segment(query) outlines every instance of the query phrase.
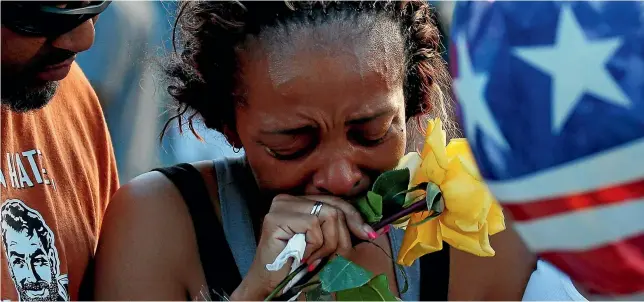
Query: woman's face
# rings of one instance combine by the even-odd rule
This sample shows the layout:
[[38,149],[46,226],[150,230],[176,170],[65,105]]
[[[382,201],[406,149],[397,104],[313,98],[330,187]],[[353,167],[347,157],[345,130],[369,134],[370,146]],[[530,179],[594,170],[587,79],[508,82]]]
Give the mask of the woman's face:
[[[406,137],[402,80],[402,45],[394,45],[377,34],[371,33],[362,41],[354,41],[344,45],[337,41],[328,45],[315,41],[297,40],[286,49],[282,46],[270,47],[255,42],[251,51],[239,52],[244,101],[236,110],[236,131],[260,187],[264,192],[297,194],[327,194],[350,198],[367,191],[379,172],[393,168],[404,154]],[[309,47],[297,47],[298,43]],[[314,50],[309,45],[317,45]]]

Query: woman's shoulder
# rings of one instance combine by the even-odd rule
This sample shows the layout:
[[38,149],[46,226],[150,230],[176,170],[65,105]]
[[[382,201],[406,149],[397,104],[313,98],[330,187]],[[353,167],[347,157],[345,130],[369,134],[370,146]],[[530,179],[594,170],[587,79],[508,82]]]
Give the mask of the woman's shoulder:
[[[218,204],[218,188],[215,169],[212,161],[201,161],[158,169],[143,174],[133,179],[119,189],[113,197],[109,205],[109,209],[127,208],[128,211],[132,211],[144,213],[162,215],[160,216],[187,214],[188,213],[185,205],[186,201],[182,193],[175,180],[186,179],[194,179],[194,177],[200,177],[204,184],[211,201]],[[188,181],[188,186],[197,186],[198,184],[193,181]],[[195,169],[191,171],[186,170],[187,164]],[[213,207],[217,213],[218,207]],[[183,188],[187,191],[191,188]],[[195,170],[199,174],[194,174]],[[177,211],[181,209],[187,211]]]
[[[96,256],[96,293],[98,298],[113,300],[130,300],[138,298],[148,298],[152,287],[162,297],[174,296],[180,300],[185,299],[185,284],[200,284],[201,274],[198,250],[192,218],[180,191],[170,179],[160,172],[153,171],[138,176],[120,188],[112,198],[103,221]],[[211,161],[190,164],[203,176],[214,175]],[[217,195],[216,180],[204,177],[207,189]],[[132,279],[149,284],[133,284]],[[147,288],[146,292],[142,292],[138,288]],[[125,283],[118,280],[130,280]]]

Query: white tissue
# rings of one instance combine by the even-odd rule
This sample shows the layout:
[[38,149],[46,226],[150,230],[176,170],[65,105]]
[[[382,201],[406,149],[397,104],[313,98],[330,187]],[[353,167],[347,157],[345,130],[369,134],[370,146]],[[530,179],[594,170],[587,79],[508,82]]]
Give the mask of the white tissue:
[[[306,246],[305,234],[299,233],[293,236],[288,242],[286,246],[276,258],[274,262],[266,265],[266,269],[270,271],[278,271],[284,266],[289,259],[293,259],[290,272],[294,271],[300,266]],[[302,271],[291,280],[284,288],[282,292],[283,294],[287,291],[307,273],[306,271]],[[299,296],[300,292],[288,301],[293,301]]]
[[276,258],[274,262],[266,265],[266,269],[270,271],[276,271],[280,270],[289,259],[293,258],[292,270],[291,271],[298,267],[303,257],[305,248],[306,248],[305,234],[295,234],[288,242],[285,248],[280,253]]

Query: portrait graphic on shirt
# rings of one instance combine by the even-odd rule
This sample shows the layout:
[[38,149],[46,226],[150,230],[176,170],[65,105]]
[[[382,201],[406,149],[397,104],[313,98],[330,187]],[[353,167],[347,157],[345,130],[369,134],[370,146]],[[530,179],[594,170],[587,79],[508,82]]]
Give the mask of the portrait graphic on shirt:
[[55,236],[39,212],[27,206],[23,201],[16,199],[7,199],[0,208],[1,221],[1,234],[10,273],[19,297],[20,301],[69,301],[67,274],[61,274],[59,268],[59,258],[55,243]]

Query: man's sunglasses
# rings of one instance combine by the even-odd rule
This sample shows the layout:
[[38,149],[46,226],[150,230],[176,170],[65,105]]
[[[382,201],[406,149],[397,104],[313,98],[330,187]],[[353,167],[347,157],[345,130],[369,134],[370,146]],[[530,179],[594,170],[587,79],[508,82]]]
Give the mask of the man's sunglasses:
[[[61,2],[39,1],[1,1],[2,25],[17,33],[28,36],[49,37],[56,37],[68,32],[77,27],[89,19],[96,16],[105,10],[112,1],[94,1],[86,2],[76,1]],[[65,8],[57,7],[56,4],[66,3]]]

